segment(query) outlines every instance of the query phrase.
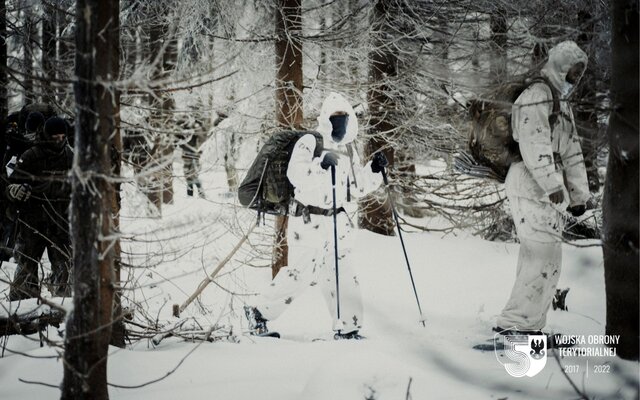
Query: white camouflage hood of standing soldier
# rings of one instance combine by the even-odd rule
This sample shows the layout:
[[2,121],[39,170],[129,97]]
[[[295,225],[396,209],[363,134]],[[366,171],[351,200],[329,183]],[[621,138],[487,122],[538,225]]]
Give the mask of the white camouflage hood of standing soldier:
[[[588,60],[586,53],[579,48],[575,42],[571,41],[566,41],[560,43],[552,48],[549,52],[548,60],[541,72],[565,98],[569,96],[581,78],[587,66]],[[584,66],[580,78],[575,84],[569,84],[566,80],[567,74],[571,67],[581,62]]]

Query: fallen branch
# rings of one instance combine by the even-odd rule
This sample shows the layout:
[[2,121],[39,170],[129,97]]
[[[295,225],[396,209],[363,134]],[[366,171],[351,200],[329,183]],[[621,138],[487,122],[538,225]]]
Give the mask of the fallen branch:
[[43,330],[48,325],[52,325],[58,327],[64,320],[66,313],[58,309],[49,308],[45,310],[37,309],[21,314],[16,313],[0,317],[0,336],[19,334],[28,335]]
[[241,239],[228,255],[221,261],[213,272],[209,275],[200,283],[195,291],[182,305],[174,304],[173,307],[173,314],[175,317],[179,317],[181,313],[185,310],[187,306],[195,300],[202,292],[213,280],[223,267],[230,261],[233,256],[240,248],[248,238],[257,225],[253,225],[249,230]]

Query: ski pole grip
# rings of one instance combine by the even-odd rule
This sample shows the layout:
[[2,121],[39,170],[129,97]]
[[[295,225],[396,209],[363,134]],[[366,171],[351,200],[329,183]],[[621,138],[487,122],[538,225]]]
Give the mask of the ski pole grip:
[[334,165],[330,166],[331,172],[332,185],[335,186],[336,184],[336,169]]
[[385,167],[382,167],[381,172],[382,173],[383,181],[386,187],[388,184],[388,180]]

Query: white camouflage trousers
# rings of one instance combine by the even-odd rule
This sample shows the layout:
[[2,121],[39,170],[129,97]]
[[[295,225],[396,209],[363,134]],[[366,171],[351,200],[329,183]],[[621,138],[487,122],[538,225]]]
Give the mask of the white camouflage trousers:
[[[520,247],[515,282],[509,299],[497,321],[499,327],[505,329],[530,330],[541,330],[546,324],[546,317],[553,298],[561,271],[562,257],[562,233],[564,226],[564,219],[557,206],[552,205],[537,186],[522,163],[516,163],[510,169],[505,184],[511,212],[520,242]],[[563,204],[559,208],[567,206]]]
[[336,285],[333,226],[333,217],[311,215],[311,222],[304,224],[301,217],[293,217],[289,219],[288,237],[289,253],[289,265],[281,269],[273,281],[262,292],[256,301],[255,306],[268,321],[278,318],[294,300],[310,288],[318,285],[334,322],[333,330],[347,333],[360,329],[362,325],[363,315],[362,299],[357,276],[351,258],[353,239],[351,223],[344,212],[337,215],[338,234],[340,322],[337,318]]

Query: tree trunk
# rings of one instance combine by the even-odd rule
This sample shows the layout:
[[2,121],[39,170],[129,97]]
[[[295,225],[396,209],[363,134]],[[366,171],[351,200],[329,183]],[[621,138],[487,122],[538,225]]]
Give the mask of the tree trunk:
[[[122,306],[121,257],[121,248],[119,235],[116,235],[113,251],[113,281],[117,289],[114,290],[113,320],[110,344],[121,348],[125,347],[125,331]],[[111,175],[116,178],[121,176],[121,164],[123,149],[120,125],[120,92],[114,87],[115,93],[113,115],[114,133],[110,143],[111,151]],[[111,184],[110,199],[112,226],[113,232],[120,234],[120,222],[119,218],[121,207],[121,184],[117,182]],[[113,22],[113,29],[108,30],[109,38],[109,52],[112,60],[119,60],[121,51],[120,30],[120,18],[115,18]],[[113,62],[111,66],[111,76],[115,79],[121,79],[120,62]],[[119,1],[113,1],[111,15],[119,15]]]
[[287,128],[300,129],[303,121],[302,92],[303,88],[302,53],[302,42],[300,38],[302,26],[301,7],[301,0],[278,0],[278,5],[276,17],[276,42],[275,46],[276,58],[276,102],[276,118],[278,125]]
[[[389,9],[388,0],[378,0],[375,5],[371,23],[373,31],[373,49],[369,55],[369,74],[370,86],[367,94],[370,119],[369,138],[365,147],[365,158],[369,158],[372,154],[381,149],[385,154],[391,166],[394,162],[394,150],[387,139],[395,131],[396,127],[390,117],[389,113],[393,113],[396,107],[395,100],[388,95],[387,79],[397,76],[397,55],[384,42],[385,34],[389,27]],[[394,234],[394,223],[392,217],[390,200],[382,194],[377,197],[375,193],[362,199],[360,203],[359,223],[362,228],[381,234],[389,236]]]
[[[152,179],[149,197],[160,211],[162,204],[173,204],[173,174],[172,161],[174,150],[174,137],[166,132],[173,126],[171,113],[175,107],[173,99],[169,93],[157,91],[150,98],[150,104],[153,109],[151,117],[151,125],[154,132],[150,133],[154,136],[154,146],[152,150],[151,162],[159,165],[166,164]],[[154,22],[150,30],[149,37],[150,42],[149,47],[152,61],[162,51],[159,62],[154,68],[152,79],[156,81],[168,78],[175,67],[177,56],[177,40],[174,33],[170,31],[169,22]],[[167,15],[161,15],[169,19]],[[161,16],[154,17],[159,19]]]
[[56,13],[54,7],[45,3],[43,6],[42,33],[42,56],[41,54],[42,70],[45,78],[42,82],[42,101],[51,104],[56,103],[55,99],[56,95],[52,82],[56,77],[55,67],[56,63]]
[[[73,69],[73,57],[74,50],[70,44],[71,38],[68,31],[64,29],[70,25],[69,16],[64,12],[69,6],[69,0],[61,0],[58,2],[57,19],[57,36],[58,42],[56,59],[58,63],[57,71],[59,79],[70,79],[66,72]],[[70,85],[58,85],[57,96],[59,104],[62,109],[68,109],[73,103],[72,98],[72,94],[70,90]]]
[[580,100],[580,104],[574,107],[576,127],[581,140],[582,149],[587,173],[590,191],[598,192],[600,188],[600,182],[597,169],[597,158],[601,135],[598,122],[597,107],[597,82],[595,52],[592,44],[595,28],[595,22],[589,11],[580,11],[578,15],[580,33],[575,42],[589,54],[589,64],[579,84],[573,97]]
[[74,245],[73,252],[73,310],[68,318],[65,338],[64,375],[61,399],[108,399],[107,380],[107,352],[110,339],[115,279],[113,275],[114,251],[109,239],[114,232],[111,210],[113,187],[106,177],[110,175],[112,168],[110,139],[116,128],[115,93],[103,84],[118,78],[112,73],[118,70],[119,57],[111,51],[95,51],[99,49],[111,49],[118,44],[112,42],[118,33],[109,33],[119,25],[112,23],[119,18],[118,0],[78,0],[76,4],[76,57],[75,74],[77,79],[74,84],[76,104],[75,145],[76,153],[73,166],[70,229]]
[[[302,43],[300,37],[302,27],[301,0],[279,0],[275,18],[275,26],[276,42],[275,46],[276,60],[276,121],[280,127],[295,129],[301,129],[303,120],[302,96],[303,84],[302,57]],[[287,233],[288,217],[279,215],[276,219],[276,228],[272,267],[272,274],[274,278],[280,269],[288,264],[288,252]]]
[[507,40],[508,26],[505,11],[499,7],[497,7],[490,13],[491,40],[490,42],[493,55],[490,62],[490,78],[492,82],[499,83],[503,81],[507,75]]
[[24,10],[22,11],[23,17],[23,29],[22,46],[23,54],[22,65],[23,79],[22,83],[23,91],[23,103],[26,104],[33,102],[36,100],[34,89],[33,73],[32,42],[35,35],[35,24],[32,7],[28,4],[23,3]]
[[[169,162],[166,168],[162,171],[163,175],[162,200],[164,204],[173,204],[173,197],[174,193],[173,184],[173,167],[172,163],[173,155],[175,150],[174,139],[173,135],[167,135],[167,139],[165,145],[162,149],[163,160],[168,160]],[[178,50],[178,41],[175,33],[169,32],[169,26],[165,26],[165,37],[164,39],[167,43],[163,57],[162,66],[163,78],[169,77],[176,67]],[[172,114],[175,108],[175,103],[173,98],[170,93],[165,92],[161,94],[162,102],[162,113],[166,122],[173,121]],[[172,127],[176,124],[170,123],[165,123],[164,128]]]
[[8,91],[7,87],[8,83],[7,68],[7,30],[6,7],[6,0],[2,0],[0,3],[0,120],[3,124],[8,115]]
[[612,2],[612,52],[611,93],[614,110],[610,117],[608,132],[610,151],[604,194],[604,207],[603,246],[607,308],[606,335],[620,335],[620,341],[617,346],[617,354],[624,359],[639,360],[639,255],[638,251],[639,241],[639,186],[638,146],[639,142],[639,104],[638,100],[639,84],[638,74],[639,62],[639,17],[637,0],[617,0]]

